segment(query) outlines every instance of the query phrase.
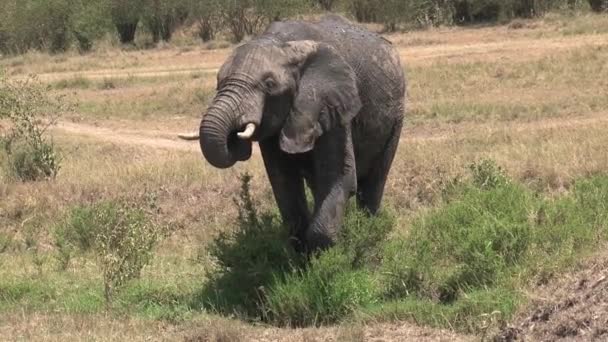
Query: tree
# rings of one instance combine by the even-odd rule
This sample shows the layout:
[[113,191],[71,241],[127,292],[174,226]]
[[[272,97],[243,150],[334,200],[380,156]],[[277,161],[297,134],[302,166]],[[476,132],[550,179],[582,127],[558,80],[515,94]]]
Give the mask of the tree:
[[349,0],[349,9],[350,11],[358,22],[376,22],[378,18],[378,9],[382,7],[380,7],[380,0]]
[[170,40],[174,32],[186,19],[188,16],[187,2],[183,0],[147,0],[145,3],[144,18],[144,22],[147,28],[153,36],[153,40],[156,44],[161,40],[166,41]]
[[81,52],[86,52],[91,50],[95,41],[111,30],[112,24],[109,4],[105,1],[85,0],[74,0],[73,2],[72,31],[74,37],[78,43],[78,47]]
[[331,11],[333,8],[335,4],[335,0],[315,0],[315,1],[321,8],[322,9],[326,11]]
[[608,11],[608,0],[588,0],[592,11],[599,13]]
[[308,0],[284,0],[280,1],[272,0],[225,0],[221,2],[220,11],[223,22],[228,28],[232,34],[234,42],[238,42],[248,35],[253,35],[258,33],[271,22],[283,19],[294,15],[303,13],[311,8]]
[[197,34],[204,43],[213,39],[214,39],[216,32],[220,30],[222,26],[222,21],[220,17],[220,0],[191,0],[189,5],[190,15],[196,25],[197,30]]
[[141,12],[145,4],[144,0],[111,0],[111,13],[112,21],[117,31],[121,43],[125,44],[129,44],[134,42],[137,27],[141,18]]

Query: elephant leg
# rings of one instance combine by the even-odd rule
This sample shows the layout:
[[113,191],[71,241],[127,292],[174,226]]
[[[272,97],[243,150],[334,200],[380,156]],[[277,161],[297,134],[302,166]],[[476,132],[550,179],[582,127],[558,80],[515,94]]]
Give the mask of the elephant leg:
[[310,215],[307,204],[305,194],[304,181],[299,171],[298,164],[299,160],[294,160],[296,156],[291,156],[286,154],[279,149],[278,139],[271,139],[259,143],[266,170],[274,195],[275,199],[284,222],[290,229],[294,248],[299,251],[304,251],[305,233],[310,221]]
[[358,206],[372,214],[376,214],[379,209],[383,196],[385,186],[389,171],[391,167],[396,152],[400,137],[403,123],[401,118],[394,127],[390,138],[385,148],[376,160],[366,177],[359,181],[358,187],[357,200]]
[[307,247],[312,251],[325,248],[334,244],[342,224],[345,208],[349,199],[356,191],[356,169],[350,128],[339,128],[321,137],[317,142],[313,153],[314,163],[314,187],[312,187],[315,200],[315,208],[311,224],[306,235]]

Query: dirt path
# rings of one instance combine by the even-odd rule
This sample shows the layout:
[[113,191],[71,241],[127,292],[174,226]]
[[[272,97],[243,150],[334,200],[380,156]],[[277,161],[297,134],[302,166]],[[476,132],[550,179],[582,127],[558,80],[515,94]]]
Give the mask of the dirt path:
[[172,135],[176,137],[172,139],[166,137],[158,136],[159,131],[116,130],[90,125],[64,122],[60,122],[51,129],[69,134],[82,135],[95,138],[106,142],[113,143],[140,146],[150,148],[160,148],[172,150],[197,152],[201,150],[197,144],[178,140],[177,133]]
[[[480,59],[486,60],[494,58],[509,58],[515,60],[523,58],[528,59],[532,56],[538,57],[548,55],[563,50],[572,50],[592,46],[601,46],[608,45],[608,34],[599,34],[595,35],[581,35],[548,39],[526,39],[508,40],[497,42],[475,42],[471,43],[403,46],[396,44],[402,59],[407,66],[425,65],[439,60],[446,61],[472,61]],[[231,50],[221,51],[213,63],[199,64],[189,59],[187,64],[180,64],[168,66],[159,63],[160,67],[134,67],[128,68],[41,73],[37,75],[39,80],[49,82],[80,77],[91,79],[120,78],[137,77],[141,78],[152,77],[164,77],[195,74],[214,75]],[[167,57],[167,63],[172,63],[171,58]]]
[[[489,135],[500,132],[510,132],[515,133],[563,128],[574,128],[578,129],[594,125],[608,125],[608,113],[599,113],[591,117],[545,119],[528,122],[506,122],[500,125],[493,123],[471,123],[445,124],[437,127],[421,126],[406,128],[401,141],[406,144],[411,142],[424,143],[430,143],[465,136],[470,132],[484,132]],[[157,148],[200,153],[199,143],[183,141],[177,138],[178,132],[167,132],[155,130],[113,129],[85,124],[66,122],[59,122],[52,130],[66,134],[82,135],[92,137],[106,142],[139,146],[149,148]]]
[[110,78],[128,78],[133,77],[142,78],[167,77],[171,76],[188,75],[200,74],[209,75],[215,75],[218,71],[218,67],[198,66],[199,67],[192,66],[194,67],[182,68],[170,68],[166,69],[158,68],[144,68],[122,69],[118,70],[114,69],[110,69],[90,71],[75,72],[67,71],[69,72],[48,73],[38,74],[37,78],[42,81],[49,82],[80,77],[88,79],[95,80]]

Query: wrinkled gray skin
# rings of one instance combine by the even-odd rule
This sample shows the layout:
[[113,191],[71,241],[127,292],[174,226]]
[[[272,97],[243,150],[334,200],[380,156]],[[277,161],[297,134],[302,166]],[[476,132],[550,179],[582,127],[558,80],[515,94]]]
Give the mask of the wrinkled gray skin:
[[[332,15],[313,23],[295,21],[275,22],[259,37],[237,48],[219,71],[217,93],[201,123],[199,135],[202,152],[209,163],[219,168],[226,168],[251,157],[252,141],[258,141],[274,195],[284,221],[291,227],[296,249],[311,251],[333,245],[341,224],[347,199],[356,194],[359,206],[374,214],[379,208],[388,173],[398,145],[404,115],[405,79],[398,55],[391,45],[381,37],[349,23],[346,19]],[[314,211],[310,213],[306,202],[304,186],[305,180],[314,195]],[[256,125],[255,134],[249,139],[242,140],[236,135],[251,123]]]

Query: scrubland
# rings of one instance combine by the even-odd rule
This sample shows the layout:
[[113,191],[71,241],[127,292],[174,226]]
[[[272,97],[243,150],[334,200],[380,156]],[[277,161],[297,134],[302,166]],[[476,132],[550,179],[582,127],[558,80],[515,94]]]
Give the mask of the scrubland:
[[[608,236],[608,17],[597,15],[549,15],[543,19],[491,27],[444,28],[387,35],[399,50],[408,78],[407,122],[386,189],[383,214],[373,220],[351,208],[342,241],[336,248],[313,259],[308,266],[288,249],[259,153],[229,170],[218,170],[205,163],[197,145],[176,140],[176,132],[194,130],[215,89],[215,73],[231,49],[210,50],[195,45],[136,51],[102,49],[83,56],[75,54],[50,55],[35,53],[0,60],[9,77],[19,79],[33,73],[53,93],[72,105],[50,132],[63,160],[55,180],[21,183],[0,174],[0,340],[190,340],[194,341],[285,340],[477,340],[491,337],[526,315],[543,285],[558,283],[577,268],[601,258]],[[149,261],[138,276],[121,285],[110,305],[106,302],[97,252],[94,247],[66,249],[59,241],[84,241],[85,235],[60,233],[73,226],[92,227],[100,220],[91,219],[85,210],[97,213],[101,202],[142,210],[138,227],[161,227]],[[592,324],[575,328],[575,336],[606,336]]]

